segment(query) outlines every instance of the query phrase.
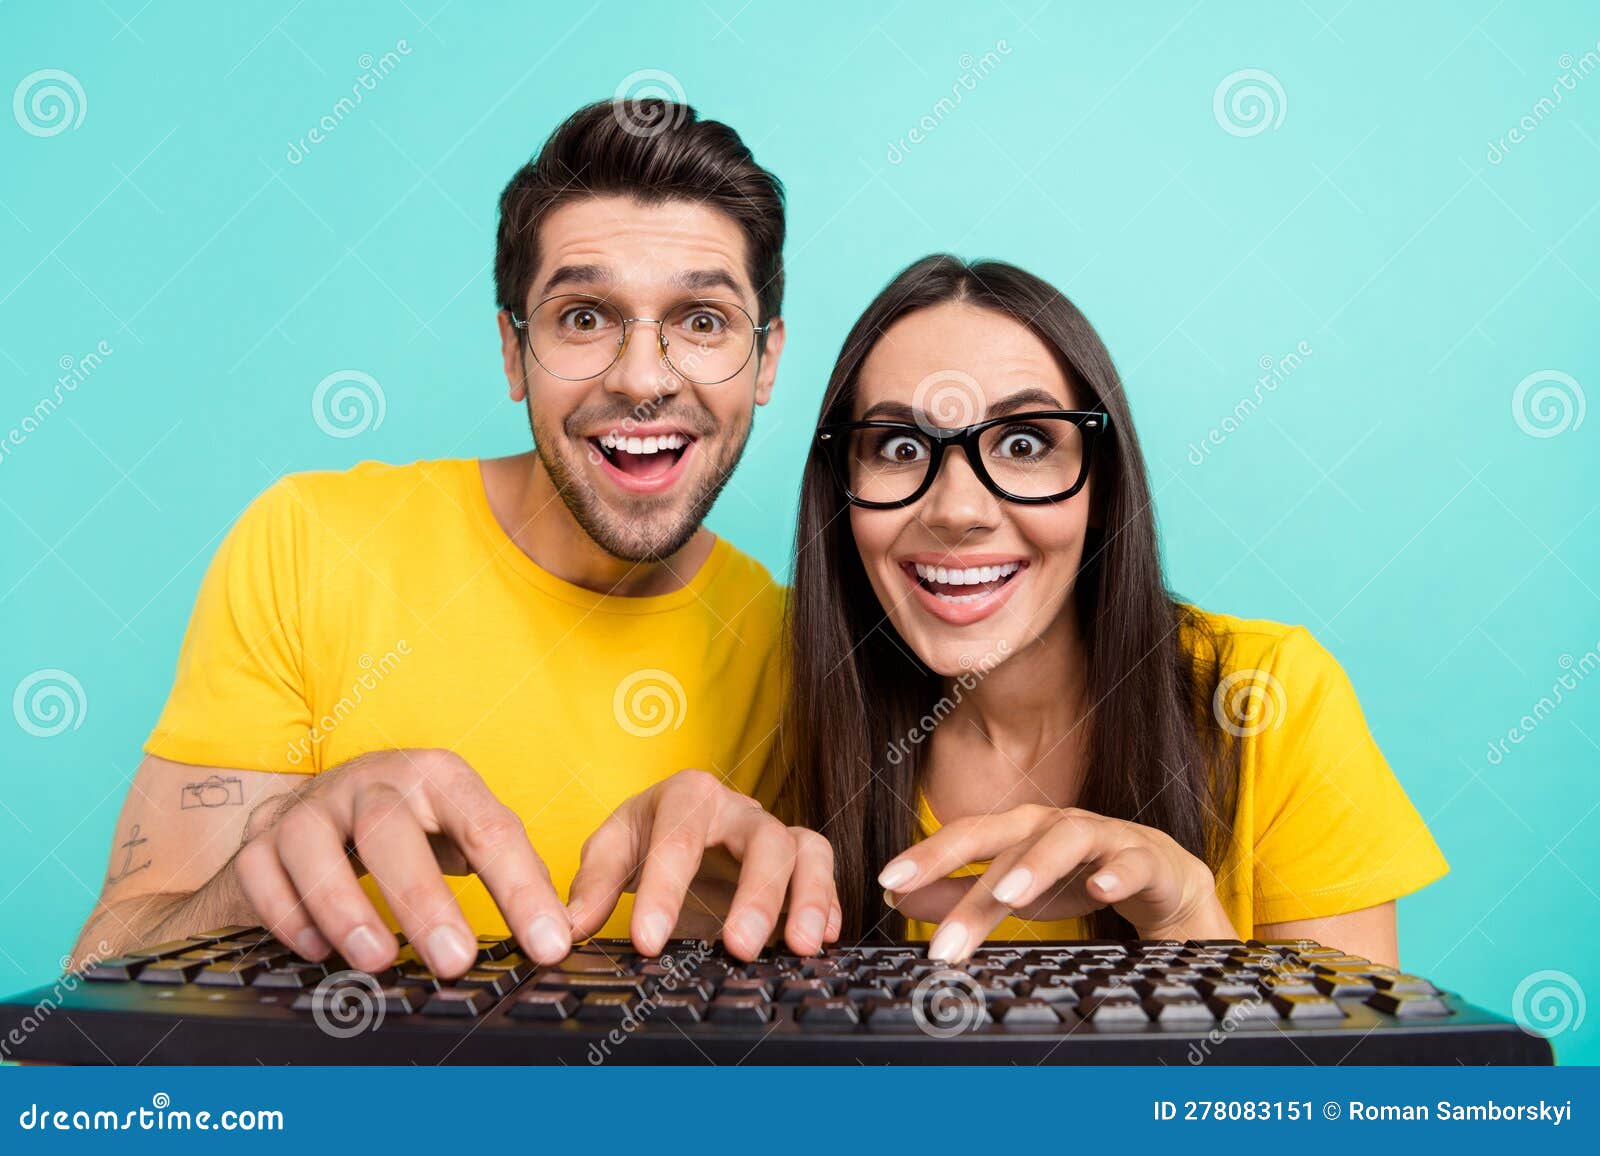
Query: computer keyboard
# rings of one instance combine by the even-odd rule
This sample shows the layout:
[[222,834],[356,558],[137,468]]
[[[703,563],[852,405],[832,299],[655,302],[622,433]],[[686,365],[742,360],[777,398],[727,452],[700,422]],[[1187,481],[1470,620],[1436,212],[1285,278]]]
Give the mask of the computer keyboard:
[[408,945],[382,973],[353,972],[336,959],[315,963],[299,958],[259,928],[228,927],[106,959],[0,1005],[0,1037],[9,1059],[74,1063],[405,1064],[802,1063],[1551,1064],[1550,1044],[1428,982],[1309,941],[1067,941],[988,944],[957,969],[928,959],[924,945],[865,943],[806,957],[774,952],[748,964],[706,944],[674,940],[659,957],[640,957],[625,940],[589,940],[556,966],[537,966],[519,953],[514,939],[483,937],[474,969],[452,982],[437,979]]

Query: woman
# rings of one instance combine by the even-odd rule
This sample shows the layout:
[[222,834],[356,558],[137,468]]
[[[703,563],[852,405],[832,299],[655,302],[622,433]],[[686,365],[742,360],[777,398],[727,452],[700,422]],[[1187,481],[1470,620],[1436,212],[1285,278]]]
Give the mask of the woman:
[[785,736],[793,819],[830,837],[841,881],[877,878],[885,892],[842,885],[844,935],[931,935],[930,955],[956,963],[991,938],[1312,938],[1385,964],[1398,961],[1394,900],[1445,873],[1443,858],[1373,742],[1344,672],[1303,628],[1217,615],[1176,601],[1164,586],[1145,468],[1120,380],[1097,333],[1072,303],[1043,281],[1009,264],[931,256],[904,270],[869,307],[848,336],[829,383],[803,484],[789,627],[793,683]]

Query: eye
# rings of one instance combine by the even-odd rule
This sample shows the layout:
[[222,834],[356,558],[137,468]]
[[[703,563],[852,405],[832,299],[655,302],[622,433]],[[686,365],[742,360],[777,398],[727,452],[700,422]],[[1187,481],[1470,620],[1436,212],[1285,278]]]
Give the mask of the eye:
[[562,330],[580,334],[595,333],[604,323],[604,316],[591,305],[574,305],[564,310],[558,317],[558,324]]
[[679,327],[692,336],[705,338],[714,337],[722,333],[727,325],[726,319],[719,313],[707,307],[696,307],[683,314],[679,321]]
[[1036,457],[1048,452],[1052,447],[1050,438],[1035,427],[1021,427],[1006,431],[995,445],[996,456],[1011,459],[1020,459]]
[[878,449],[878,456],[888,463],[900,465],[919,463],[927,458],[927,448],[916,438],[900,433],[890,433],[881,439]]

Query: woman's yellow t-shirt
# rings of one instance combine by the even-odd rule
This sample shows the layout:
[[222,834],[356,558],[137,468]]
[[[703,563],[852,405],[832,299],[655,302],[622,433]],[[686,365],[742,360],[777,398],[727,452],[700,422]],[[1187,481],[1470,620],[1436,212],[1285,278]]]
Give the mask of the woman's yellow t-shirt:
[[[1214,708],[1238,737],[1242,749],[1234,842],[1215,878],[1218,896],[1238,935],[1248,938],[1259,925],[1333,916],[1384,903],[1410,893],[1446,874],[1449,866],[1371,736],[1351,683],[1337,662],[1304,627],[1200,612],[1225,646],[1222,684]],[[1028,939],[1084,938],[1088,933],[1085,920],[1034,921],[1007,919],[990,937]],[[940,829],[940,822],[919,792],[919,819],[923,838]],[[934,925],[911,921],[908,935],[927,939]],[[972,864],[957,875],[981,874],[987,864]]]
[[[769,801],[777,789],[767,768],[782,695],[780,633],[784,593],[760,564],[720,539],[698,571],[677,591],[650,597],[606,596],[566,583],[538,566],[510,540],[490,510],[476,459],[393,465],[368,462],[346,471],[287,475],[257,498],[233,527],[205,575],[180,653],[175,684],[145,751],[179,763],[310,775],[376,749],[447,748],[461,755],[520,817],[563,896],[585,840],[625,798],[686,767],[714,772],[733,788]],[[476,875],[450,880],[467,918],[479,933],[504,933],[504,919]],[[603,933],[627,934],[627,897]],[[367,891],[388,914],[369,878]]]

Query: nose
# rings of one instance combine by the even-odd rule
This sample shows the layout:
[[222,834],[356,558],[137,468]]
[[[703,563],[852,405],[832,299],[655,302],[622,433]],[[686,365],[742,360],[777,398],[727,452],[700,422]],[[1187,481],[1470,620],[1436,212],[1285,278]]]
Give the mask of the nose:
[[635,406],[657,402],[679,392],[684,384],[663,357],[659,328],[651,321],[636,321],[628,323],[620,355],[604,375],[603,386],[607,391],[625,398]]
[[986,488],[960,450],[953,450],[946,453],[931,487],[919,504],[921,520],[930,528],[965,537],[996,528],[1000,520],[999,500]]

